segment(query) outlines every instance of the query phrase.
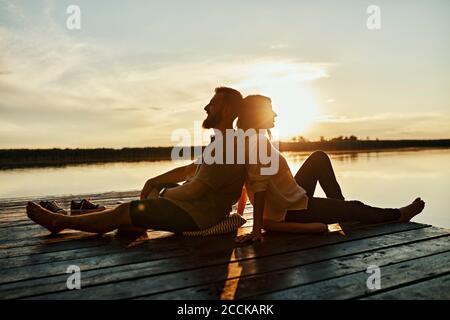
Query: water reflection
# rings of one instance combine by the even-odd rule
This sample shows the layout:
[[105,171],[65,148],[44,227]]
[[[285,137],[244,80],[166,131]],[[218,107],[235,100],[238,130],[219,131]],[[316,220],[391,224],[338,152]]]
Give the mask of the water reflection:
[[[447,212],[450,204],[449,190],[450,186],[450,149],[432,150],[427,150],[349,153],[332,153],[331,158],[345,197],[349,199],[357,199],[373,205],[388,207],[397,207],[408,203],[419,195],[427,201],[426,210],[415,221],[422,222],[450,228],[450,218]],[[28,168],[0,170],[0,198],[23,197],[39,197],[50,195],[100,193],[98,192],[135,190],[140,189],[148,178],[169,170],[184,163],[167,161],[152,161],[150,162],[129,162],[82,165],[73,165],[62,167]],[[309,153],[299,153],[287,152],[285,155],[294,174],[298,170]],[[317,187],[317,196],[324,196],[321,189]]]

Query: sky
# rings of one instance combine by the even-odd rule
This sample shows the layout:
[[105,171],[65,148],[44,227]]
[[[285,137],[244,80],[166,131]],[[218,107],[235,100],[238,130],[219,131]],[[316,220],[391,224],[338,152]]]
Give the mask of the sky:
[[[203,108],[209,101],[216,86],[232,86],[246,95],[258,93],[272,97],[274,110],[278,113],[275,133],[282,139],[300,135],[312,140],[353,134],[361,138],[398,139],[423,139],[450,138],[450,16],[449,0],[413,1],[356,0],[292,1],[241,0],[237,1],[135,1],[94,0],[22,1],[0,0],[0,148],[69,148],[167,146],[176,144],[172,134],[178,129],[186,129],[194,135],[194,129],[205,116]],[[67,29],[67,7],[77,5],[81,11],[80,29]],[[372,30],[366,26],[371,13],[366,11],[371,4],[380,8],[380,29]]]

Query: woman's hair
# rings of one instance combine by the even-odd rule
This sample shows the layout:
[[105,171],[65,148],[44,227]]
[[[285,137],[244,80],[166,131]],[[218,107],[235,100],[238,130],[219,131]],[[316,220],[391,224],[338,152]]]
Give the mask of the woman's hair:
[[[249,95],[244,99],[238,116],[237,127],[244,130],[253,129],[262,129],[261,125],[266,115],[267,110],[272,110],[272,102],[270,98],[262,95]],[[263,129],[268,129],[267,127]]]

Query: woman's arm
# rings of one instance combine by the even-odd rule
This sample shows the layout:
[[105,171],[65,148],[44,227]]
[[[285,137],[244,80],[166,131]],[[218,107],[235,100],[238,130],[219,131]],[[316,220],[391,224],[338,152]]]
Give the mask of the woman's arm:
[[263,217],[264,207],[265,203],[266,191],[261,191],[254,194],[254,202],[253,219],[254,217],[252,233],[237,237],[236,241],[240,243],[245,242],[250,240],[253,241],[257,241],[262,239]]
[[322,223],[307,223],[285,222],[277,222],[268,220],[264,220],[263,227],[266,231],[271,231],[293,233],[316,234],[319,233],[327,233],[328,229],[327,225]]
[[237,213],[242,216],[247,202],[248,197],[247,194],[245,186],[243,186],[241,196],[238,203],[237,208]]

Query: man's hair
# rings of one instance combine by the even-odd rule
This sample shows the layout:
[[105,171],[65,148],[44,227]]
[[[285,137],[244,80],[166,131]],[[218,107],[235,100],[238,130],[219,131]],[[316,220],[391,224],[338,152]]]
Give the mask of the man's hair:
[[242,106],[243,97],[241,93],[239,91],[232,88],[226,87],[219,87],[215,88],[215,94],[221,93],[223,94],[224,100],[224,104],[232,108],[234,115],[237,116],[240,112],[240,110]]

